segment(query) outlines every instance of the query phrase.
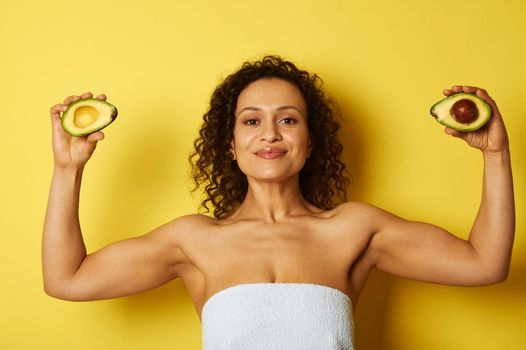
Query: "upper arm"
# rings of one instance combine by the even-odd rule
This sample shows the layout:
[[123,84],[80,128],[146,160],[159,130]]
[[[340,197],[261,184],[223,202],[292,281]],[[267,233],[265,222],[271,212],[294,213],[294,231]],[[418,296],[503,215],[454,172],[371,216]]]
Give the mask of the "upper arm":
[[488,284],[496,282],[491,266],[485,266],[479,258],[469,241],[460,238],[437,226],[428,223],[406,220],[379,208],[368,206],[369,218],[374,222],[376,227],[369,244],[367,255],[371,260],[373,265],[381,270],[398,276],[426,282],[454,285],[474,286]]
[[188,261],[184,252],[185,242],[193,225],[191,216],[185,216],[167,223],[144,235],[127,239],[113,243],[99,250],[87,255],[75,274],[56,296],[63,299],[80,301],[105,299],[129,295],[157,287],[179,277],[181,270]]

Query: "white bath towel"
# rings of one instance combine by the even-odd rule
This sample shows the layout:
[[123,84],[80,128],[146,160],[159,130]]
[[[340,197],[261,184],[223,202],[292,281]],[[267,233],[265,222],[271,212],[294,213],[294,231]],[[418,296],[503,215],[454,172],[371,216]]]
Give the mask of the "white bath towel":
[[354,332],[351,300],[346,294],[339,290],[324,285],[304,283],[248,283],[230,287],[220,291],[210,297],[205,304],[202,311],[202,344],[204,350],[272,350],[320,350],[353,349]]

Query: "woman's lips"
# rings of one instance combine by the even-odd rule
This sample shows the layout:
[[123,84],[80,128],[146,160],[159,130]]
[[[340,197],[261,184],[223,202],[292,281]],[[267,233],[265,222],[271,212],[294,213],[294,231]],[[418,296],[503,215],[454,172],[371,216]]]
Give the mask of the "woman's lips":
[[258,156],[265,159],[274,159],[282,157],[287,152],[283,151],[280,151],[277,150],[273,151],[259,151],[255,154]]

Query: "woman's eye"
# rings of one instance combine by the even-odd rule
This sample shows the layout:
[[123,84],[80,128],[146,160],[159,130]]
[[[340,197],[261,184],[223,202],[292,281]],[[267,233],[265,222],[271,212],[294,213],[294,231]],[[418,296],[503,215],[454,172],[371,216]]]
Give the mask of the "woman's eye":
[[286,123],[284,124],[295,124],[296,122],[296,120],[292,118],[288,118],[288,117],[281,120],[284,122]]
[[249,119],[245,121],[244,120],[244,124],[249,125],[255,125],[257,124],[257,120],[255,119]]
[[[282,124],[288,125],[292,125],[297,123],[296,119],[288,117],[281,119],[280,122]],[[255,126],[259,124],[259,120],[257,119],[248,119],[244,121],[243,120],[243,124],[251,126]]]

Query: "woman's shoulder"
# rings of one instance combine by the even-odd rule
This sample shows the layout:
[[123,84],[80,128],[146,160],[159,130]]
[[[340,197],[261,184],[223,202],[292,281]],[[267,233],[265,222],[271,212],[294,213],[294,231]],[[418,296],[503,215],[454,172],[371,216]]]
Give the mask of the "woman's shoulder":
[[178,245],[183,245],[184,242],[199,235],[199,233],[206,232],[206,228],[210,228],[216,220],[205,215],[197,214],[189,214],[181,216],[175,218],[161,226],[152,232],[170,241],[174,242]]
[[366,202],[360,201],[347,201],[349,202],[344,202],[338,205],[334,210],[335,214],[353,215],[353,216],[357,215],[361,216],[366,215],[368,216],[377,214],[380,211],[382,211],[382,209],[372,204]]
[[340,219],[360,225],[364,227],[367,226],[369,229],[374,231],[378,229],[386,218],[386,214],[389,215],[389,212],[373,204],[361,201],[350,201],[348,202],[344,202],[334,209],[334,216]]
[[171,224],[179,230],[184,231],[194,232],[202,228],[209,227],[217,223],[217,219],[206,215],[200,214],[185,214],[187,215],[180,216],[172,220]]
[[211,231],[211,229],[214,225],[216,219],[202,214],[188,214],[177,217],[166,224],[165,223],[166,229],[161,231],[166,235],[165,239],[174,244],[180,249],[186,252],[188,248],[200,244],[204,239],[206,242],[206,234]]

